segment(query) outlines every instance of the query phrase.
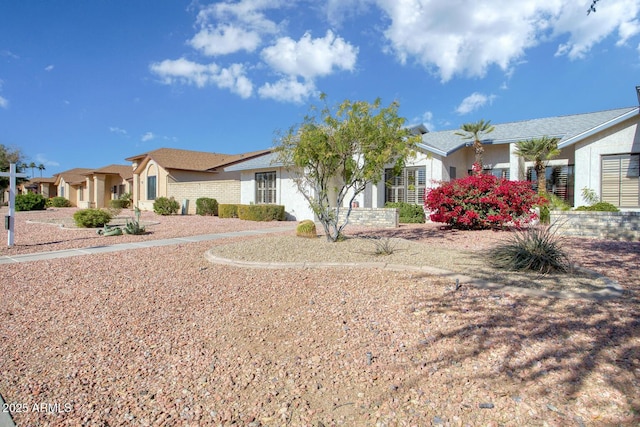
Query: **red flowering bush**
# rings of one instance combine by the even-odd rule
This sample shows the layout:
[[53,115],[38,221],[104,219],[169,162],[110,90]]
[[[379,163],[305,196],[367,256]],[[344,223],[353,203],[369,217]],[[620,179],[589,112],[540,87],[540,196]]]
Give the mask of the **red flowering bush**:
[[533,206],[545,203],[544,199],[540,197],[533,191],[529,182],[523,181],[511,181],[490,175],[473,175],[468,177],[442,183],[440,187],[426,190],[424,206],[426,210],[431,211],[430,220],[448,224],[454,228],[465,229],[479,229],[503,227],[511,223],[517,227],[536,218],[536,214],[532,210]]

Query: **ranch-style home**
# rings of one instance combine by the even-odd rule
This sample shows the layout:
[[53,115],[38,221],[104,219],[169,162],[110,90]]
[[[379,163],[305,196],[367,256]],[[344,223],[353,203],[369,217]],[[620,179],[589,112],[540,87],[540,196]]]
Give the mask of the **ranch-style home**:
[[[485,151],[483,158],[485,172],[509,179],[525,179],[535,181],[532,162],[524,162],[515,154],[516,142],[546,136],[559,138],[560,155],[549,161],[546,171],[548,190],[568,201],[573,206],[586,204],[581,195],[583,188],[594,190],[603,201],[609,202],[623,210],[640,210],[640,107],[631,107],[590,113],[528,120],[494,125],[496,130],[484,136]],[[391,169],[386,169],[383,181],[371,185],[357,198],[358,206],[368,208],[383,207],[386,202],[405,202],[422,204],[425,190],[436,186],[441,182],[467,176],[474,161],[474,152],[468,141],[455,134],[459,129],[430,132],[421,125],[413,129],[423,134],[415,157],[409,160],[400,176],[394,175]],[[274,153],[267,153],[223,169],[230,173],[240,173],[241,203],[271,203],[282,204],[292,219],[313,219],[314,216],[305,200],[297,191],[287,171],[277,161]]]
[[31,193],[40,194],[44,197],[47,198],[55,197],[57,194],[57,189],[55,185],[56,177],[34,177],[25,182],[17,185],[17,187],[19,194],[25,194],[31,192]]
[[118,199],[124,195],[131,192],[133,173],[130,165],[121,165],[113,164],[98,169],[92,170],[85,174],[85,181],[83,198],[78,202],[78,206],[84,208],[98,208],[109,207],[111,200]]
[[72,206],[82,207],[81,206],[86,197],[86,174],[92,171],[91,169],[85,168],[76,168],[61,172],[55,175],[55,180],[54,185],[56,188],[56,192],[59,197],[63,197],[69,200]]
[[239,203],[241,198],[240,193],[240,173],[224,171],[224,167],[269,153],[269,149],[234,155],[167,148],[161,148],[133,156],[126,159],[132,163],[132,186],[133,204],[143,210],[153,210],[153,203],[159,197],[172,197],[186,208],[186,213],[194,214],[196,210],[195,201],[201,197],[215,198],[219,203]]
[[99,208],[108,207],[110,199],[118,199],[122,194],[131,192],[131,181],[133,176],[131,166],[127,165],[110,165],[98,169],[78,168],[73,169],[62,172],[54,176],[55,180],[54,184],[58,196],[66,198],[71,202],[71,205],[81,208]]

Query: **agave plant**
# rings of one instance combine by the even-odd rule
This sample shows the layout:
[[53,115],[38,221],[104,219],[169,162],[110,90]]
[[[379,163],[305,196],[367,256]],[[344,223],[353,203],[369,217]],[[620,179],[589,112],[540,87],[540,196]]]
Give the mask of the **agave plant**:
[[496,247],[489,252],[489,259],[494,267],[503,269],[519,271],[533,271],[545,274],[556,272],[564,273],[570,271],[571,265],[567,254],[563,249],[552,225],[544,227],[531,227],[527,229],[515,232],[512,238],[507,242]]
[[143,234],[146,233],[145,227],[140,225],[139,221],[137,220],[127,220],[126,224],[123,230],[126,234],[137,235]]

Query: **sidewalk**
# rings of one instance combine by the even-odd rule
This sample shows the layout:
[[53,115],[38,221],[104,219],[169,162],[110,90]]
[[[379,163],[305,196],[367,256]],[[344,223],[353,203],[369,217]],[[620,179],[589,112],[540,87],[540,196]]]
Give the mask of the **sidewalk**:
[[284,226],[257,230],[248,230],[233,232],[209,234],[183,237],[128,243],[63,250],[33,253],[9,256],[0,256],[0,265],[5,264],[18,263],[53,259],[112,252],[134,249],[166,246],[184,243],[189,243],[215,240],[233,237],[248,236],[280,232],[290,230]]

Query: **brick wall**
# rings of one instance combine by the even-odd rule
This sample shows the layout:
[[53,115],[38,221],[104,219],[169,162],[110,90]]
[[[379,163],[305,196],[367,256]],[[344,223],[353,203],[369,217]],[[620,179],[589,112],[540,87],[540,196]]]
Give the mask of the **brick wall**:
[[[365,226],[385,228],[394,228],[398,227],[399,221],[399,210],[396,208],[353,208],[349,217],[349,224],[361,226]],[[344,217],[346,214],[346,208],[340,210],[339,222],[342,222]]]
[[552,211],[550,219],[552,224],[557,224],[559,235],[586,237],[617,240],[636,241],[640,240],[640,212],[599,212],[577,211]]
[[184,199],[189,200],[188,214],[196,214],[196,199],[203,197],[215,198],[219,203],[230,204],[240,203],[240,180],[225,180],[223,181],[205,181],[181,183],[168,183],[167,197],[172,197],[182,205]]

